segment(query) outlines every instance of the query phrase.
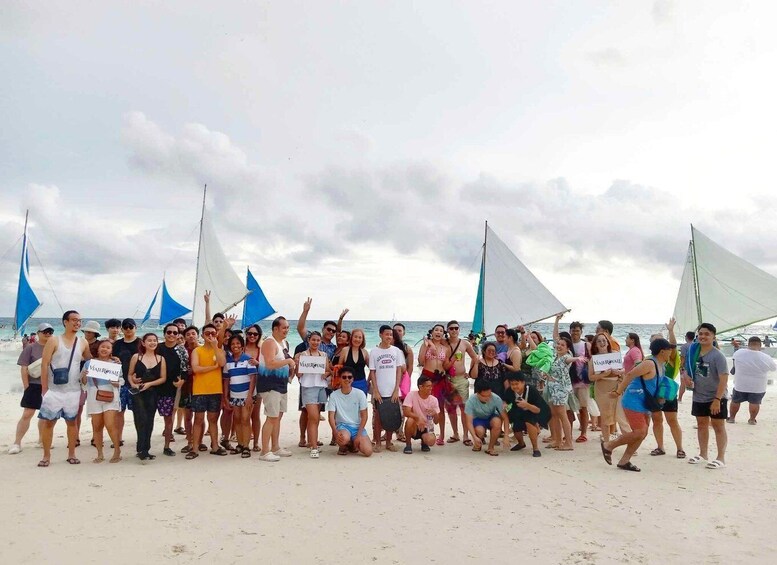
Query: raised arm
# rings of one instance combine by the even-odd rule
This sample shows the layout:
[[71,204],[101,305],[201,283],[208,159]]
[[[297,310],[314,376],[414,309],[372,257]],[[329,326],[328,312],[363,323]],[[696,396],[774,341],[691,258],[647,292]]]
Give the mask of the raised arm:
[[205,319],[207,324],[212,322],[210,306],[209,302],[211,290],[206,290],[204,294],[205,310]]
[[564,314],[565,313],[560,313],[555,316],[553,332],[553,336],[554,342],[558,342],[560,336],[559,335],[559,323]]
[[307,340],[307,335],[306,322],[312,303],[312,298],[308,297],[303,305],[303,309],[297,324],[297,329],[298,333],[303,341]]
[[339,335],[342,330],[342,324],[345,317],[348,313],[349,311],[348,307],[341,312],[337,322],[336,335]]

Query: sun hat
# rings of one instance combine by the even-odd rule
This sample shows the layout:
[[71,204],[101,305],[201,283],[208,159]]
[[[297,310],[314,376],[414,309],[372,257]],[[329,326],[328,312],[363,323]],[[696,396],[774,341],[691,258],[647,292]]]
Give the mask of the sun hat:
[[100,325],[97,321],[91,320],[82,325],[81,332],[90,332],[96,334],[98,337],[100,334]]

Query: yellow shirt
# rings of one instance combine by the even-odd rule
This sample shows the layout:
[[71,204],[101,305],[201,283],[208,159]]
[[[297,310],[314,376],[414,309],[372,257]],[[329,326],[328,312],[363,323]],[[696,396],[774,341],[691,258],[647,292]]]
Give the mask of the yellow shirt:
[[210,346],[200,346],[193,350],[197,353],[199,365],[203,367],[213,367],[213,369],[203,373],[196,373],[193,378],[192,391],[192,395],[199,395],[222,394],[222,368],[218,365],[215,351]]

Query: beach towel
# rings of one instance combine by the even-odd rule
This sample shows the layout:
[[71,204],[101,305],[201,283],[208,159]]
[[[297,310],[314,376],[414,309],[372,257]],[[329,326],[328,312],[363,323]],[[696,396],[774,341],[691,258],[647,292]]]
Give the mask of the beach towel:
[[701,348],[699,342],[693,342],[689,347],[686,357],[685,362],[685,367],[686,373],[690,378],[695,380],[696,365],[697,365],[700,355],[700,350]]
[[555,357],[555,354],[553,350],[547,343],[544,342],[539,344],[535,350],[531,351],[526,360],[526,362],[529,366],[538,368],[541,372],[548,373],[552,363]]

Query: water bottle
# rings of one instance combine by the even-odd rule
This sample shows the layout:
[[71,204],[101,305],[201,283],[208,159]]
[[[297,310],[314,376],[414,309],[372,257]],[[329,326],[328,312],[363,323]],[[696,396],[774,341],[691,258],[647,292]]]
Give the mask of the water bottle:
[[434,420],[432,415],[428,414],[427,414],[426,418],[427,424],[427,432],[434,432]]

